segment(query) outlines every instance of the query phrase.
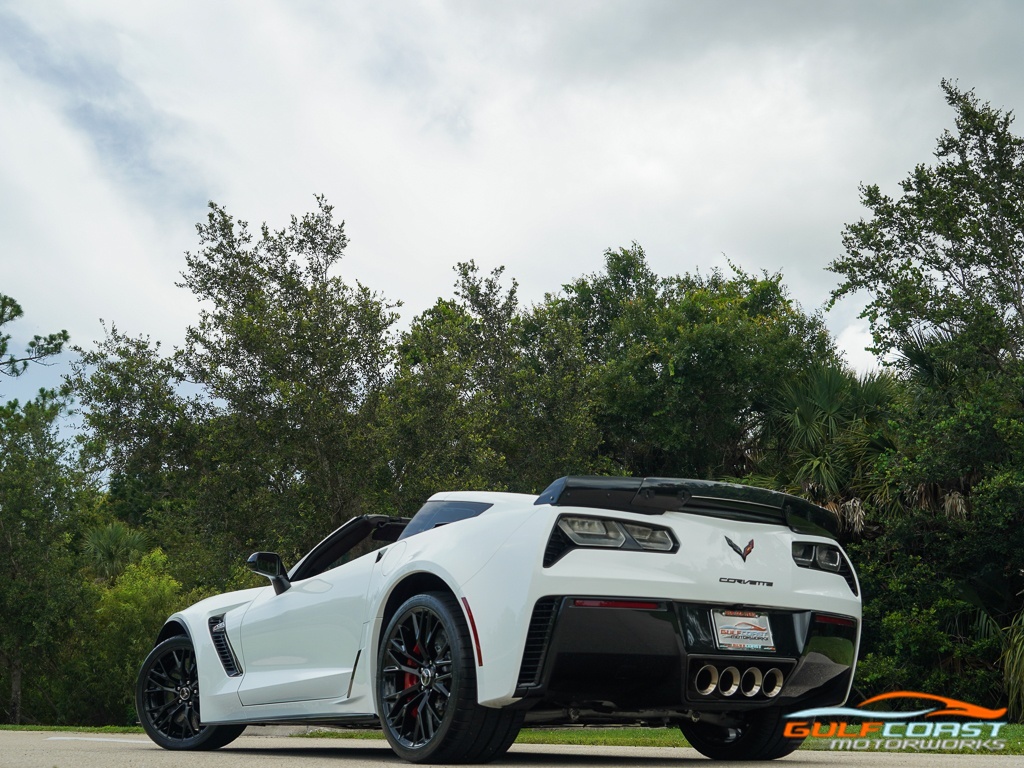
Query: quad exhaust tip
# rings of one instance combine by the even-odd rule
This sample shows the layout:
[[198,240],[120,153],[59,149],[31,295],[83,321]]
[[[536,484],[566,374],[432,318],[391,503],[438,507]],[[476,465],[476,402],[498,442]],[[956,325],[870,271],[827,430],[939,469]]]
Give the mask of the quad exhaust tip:
[[719,693],[726,697],[730,697],[736,693],[740,686],[740,682],[741,676],[739,670],[734,666],[729,666],[721,672],[719,683]]
[[784,681],[783,673],[777,668],[771,668],[764,676],[762,687],[762,691],[767,698],[773,698],[781,692]]
[[714,666],[706,663],[697,673],[695,680],[695,686],[699,694],[705,696],[711,695],[718,686],[719,678],[719,674],[718,669]]
[[709,696],[717,692],[724,697],[731,697],[739,692],[746,697],[751,698],[761,694],[770,699],[775,697],[782,691],[784,676],[781,670],[774,667],[765,672],[756,667],[750,667],[741,673],[737,667],[731,665],[720,671],[717,667],[711,664],[705,664],[698,671],[694,679],[694,687],[700,696]]
[[757,667],[750,667],[743,673],[740,683],[740,690],[743,695],[747,697],[751,697],[755,696],[762,690],[763,678],[762,672]]

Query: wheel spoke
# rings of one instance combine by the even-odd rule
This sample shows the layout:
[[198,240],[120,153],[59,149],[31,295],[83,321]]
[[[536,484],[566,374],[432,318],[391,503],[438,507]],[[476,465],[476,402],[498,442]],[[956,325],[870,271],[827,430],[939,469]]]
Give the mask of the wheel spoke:
[[420,716],[423,721],[425,732],[426,740],[432,739],[436,731],[436,727],[435,720],[439,720],[430,705],[429,700],[425,698],[423,704],[420,709]]
[[418,665],[419,661],[409,650],[408,646],[393,639],[390,644],[389,653],[397,662],[401,663],[401,659],[398,654],[413,663]]
[[[414,716],[415,720],[414,736],[413,740],[416,745],[429,739],[426,733],[425,728],[425,724],[427,720],[424,713],[424,708],[429,694],[426,690],[416,703],[416,712]],[[417,733],[420,735],[421,739],[416,738]]]
[[179,703],[176,697],[159,706],[152,709],[150,713],[154,721],[159,718],[171,708]]
[[440,638],[445,638],[443,627],[439,622],[433,629],[428,637],[427,642],[432,661],[438,663],[440,657],[443,653],[445,649],[444,643],[439,647],[434,647]]
[[445,653],[450,651],[450,644],[447,635],[445,635],[443,645],[438,650],[435,657],[438,664],[451,664],[450,654],[447,659],[442,659]]
[[194,708],[190,708],[186,711],[185,718],[185,722],[189,729],[194,734],[192,735],[199,733],[199,720],[198,713]]
[[413,611],[410,616],[412,632],[415,643],[413,644],[419,644],[421,639],[421,625],[418,611]]
[[429,659],[433,659],[433,649],[431,639],[439,623],[434,615],[428,614],[421,619],[421,628],[420,647],[425,658]]
[[[398,658],[393,652],[389,650],[389,654],[395,661],[398,669],[405,673],[416,675],[418,675],[418,669],[407,666],[402,664]],[[386,669],[392,669],[390,666]]]
[[419,688],[418,684],[414,684],[402,690],[388,695],[384,697],[384,701],[396,701],[408,694],[414,692]]
[[150,670],[148,677],[151,679],[155,679],[157,678],[165,680],[173,684],[174,680],[164,671],[162,671],[155,666]]
[[[174,721],[175,717],[180,710],[182,705],[176,700],[169,703],[159,711],[153,719],[153,723],[159,727],[162,724],[169,724]],[[172,709],[169,707],[175,707]]]
[[427,717],[427,721],[432,735],[441,726],[442,717],[436,710],[432,701],[427,701],[424,706],[423,712]]
[[413,699],[409,699],[403,703],[396,700],[395,704],[392,708],[387,717],[390,723],[394,724],[395,721],[400,717],[402,717],[413,703]]

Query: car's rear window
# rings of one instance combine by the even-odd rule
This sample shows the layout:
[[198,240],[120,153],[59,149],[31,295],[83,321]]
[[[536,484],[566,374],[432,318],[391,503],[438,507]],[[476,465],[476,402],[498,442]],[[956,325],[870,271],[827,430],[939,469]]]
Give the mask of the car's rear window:
[[399,540],[405,539],[416,534],[433,528],[478,516],[478,515],[493,505],[488,503],[464,501],[428,501],[423,505],[400,535]]

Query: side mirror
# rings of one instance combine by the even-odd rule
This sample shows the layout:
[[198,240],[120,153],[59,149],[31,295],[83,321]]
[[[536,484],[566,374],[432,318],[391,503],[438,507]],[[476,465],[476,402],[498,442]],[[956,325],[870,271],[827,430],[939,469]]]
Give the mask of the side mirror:
[[268,578],[274,587],[276,594],[280,594],[289,589],[291,585],[282,561],[278,553],[262,552],[254,552],[247,560],[247,565],[252,571]]

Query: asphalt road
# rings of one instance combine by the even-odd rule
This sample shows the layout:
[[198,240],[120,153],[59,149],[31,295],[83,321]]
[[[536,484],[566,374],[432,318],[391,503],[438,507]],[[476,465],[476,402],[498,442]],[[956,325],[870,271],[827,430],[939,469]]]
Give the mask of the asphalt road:
[[[224,749],[212,752],[171,752],[160,749],[144,736],[80,734],[64,732],[0,731],[0,768],[194,768],[279,768],[286,760],[289,768],[364,768],[406,765],[396,758],[384,741],[292,738],[244,735]],[[515,745],[508,754],[491,765],[530,768],[605,768],[622,765],[656,768],[685,764],[711,764],[696,752],[685,748],[589,747],[554,745]],[[1009,768],[1020,760],[1020,756],[965,754],[942,754],[819,752],[801,751],[774,764],[782,766],[853,766],[860,768],[909,766],[916,768]],[[721,766],[732,765],[749,767],[750,763],[717,763]]]

